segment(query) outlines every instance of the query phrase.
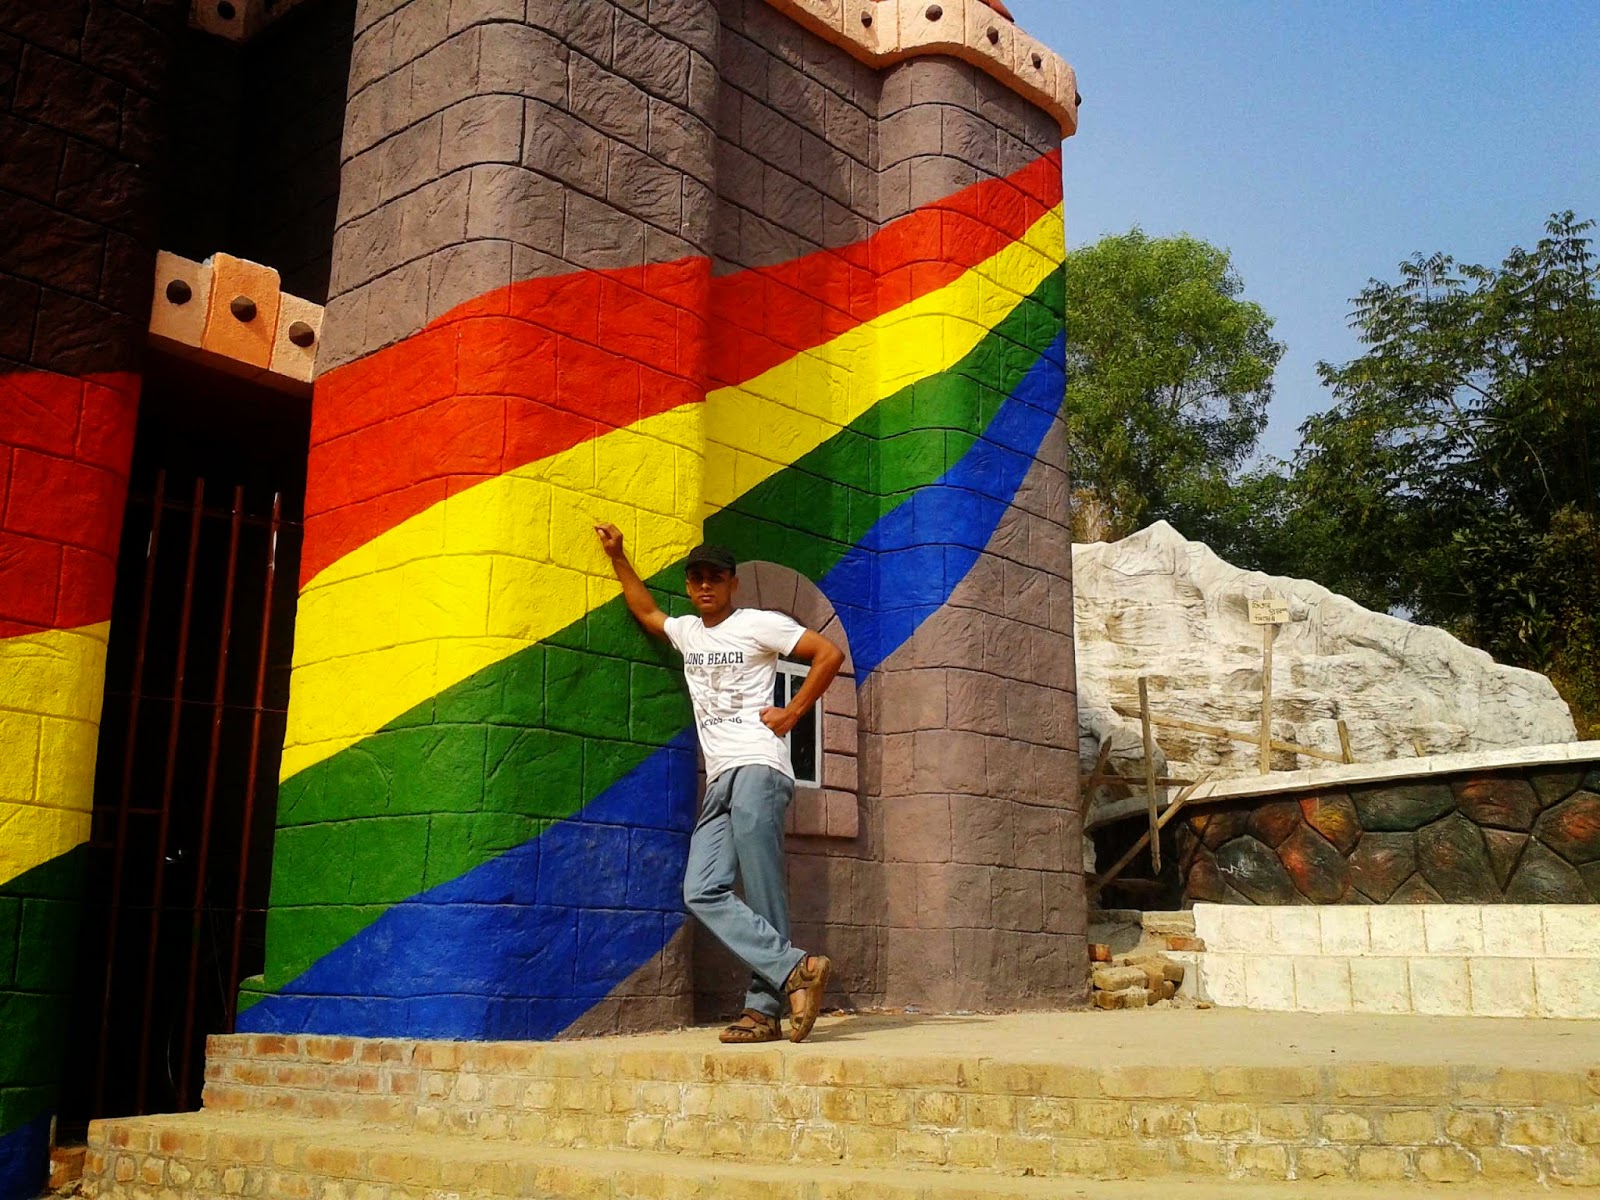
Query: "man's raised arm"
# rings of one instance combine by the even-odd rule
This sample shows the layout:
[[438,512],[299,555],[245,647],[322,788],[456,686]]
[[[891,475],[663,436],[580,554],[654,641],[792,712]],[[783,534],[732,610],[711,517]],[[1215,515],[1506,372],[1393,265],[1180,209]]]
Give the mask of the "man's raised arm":
[[620,583],[625,601],[630,612],[649,634],[665,638],[666,614],[661,610],[633,567],[625,552],[623,534],[613,523],[594,526],[596,533]]
[[807,630],[793,648],[792,656],[811,663],[810,668],[801,688],[785,708],[767,707],[760,714],[761,720],[780,738],[790,732],[812,705],[827,689],[843,665],[844,655],[836,644],[814,631]]

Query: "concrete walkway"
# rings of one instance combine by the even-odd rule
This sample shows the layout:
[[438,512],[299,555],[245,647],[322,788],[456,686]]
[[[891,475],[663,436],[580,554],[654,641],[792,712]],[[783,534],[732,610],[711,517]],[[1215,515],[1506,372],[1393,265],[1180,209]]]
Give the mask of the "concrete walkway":
[[[1600,1083],[1600,1021],[1256,1012],[1241,1010],[1146,1010],[1111,1012],[1069,1012],[963,1016],[865,1015],[824,1018],[805,1044],[774,1043],[757,1048],[800,1054],[825,1051],[831,1056],[954,1057],[1071,1064],[1087,1067],[1136,1066],[1258,1067],[1372,1064],[1425,1067],[1461,1066],[1570,1072],[1591,1069]],[[715,1026],[671,1033],[603,1039],[606,1048],[619,1050],[633,1043],[651,1050],[719,1050]]]

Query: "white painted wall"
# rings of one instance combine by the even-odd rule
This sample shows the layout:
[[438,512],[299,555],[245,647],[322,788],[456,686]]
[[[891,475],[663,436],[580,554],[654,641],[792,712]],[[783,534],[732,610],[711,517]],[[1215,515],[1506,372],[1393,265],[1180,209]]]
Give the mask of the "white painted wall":
[[1179,956],[1189,961],[1195,996],[1219,1006],[1282,1011],[1430,1014],[1600,1019],[1600,905],[1435,905],[1266,907],[1196,904],[1196,935],[1206,943],[1205,952]]

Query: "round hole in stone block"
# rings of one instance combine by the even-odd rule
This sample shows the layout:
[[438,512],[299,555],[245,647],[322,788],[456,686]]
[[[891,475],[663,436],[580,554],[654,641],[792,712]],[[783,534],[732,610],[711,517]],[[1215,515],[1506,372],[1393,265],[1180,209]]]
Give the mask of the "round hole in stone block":
[[166,285],[165,296],[169,303],[176,305],[182,305],[188,303],[192,298],[192,289],[186,281],[179,279],[173,279]]
[[216,6],[216,13],[223,21],[230,21],[234,19],[237,13],[235,5],[229,0],[219,0]]
[[925,12],[926,18],[930,21],[937,21],[941,19],[943,15],[943,9],[939,4],[929,5]]
[[865,27],[870,27],[873,23],[873,15],[869,12],[863,11],[860,16],[861,23]]
[[1083,102],[1083,98],[1081,94],[1075,92],[1074,101],[1074,106],[1076,107],[1081,106]]
[[997,45],[1000,39],[998,29],[992,27],[988,29],[986,36],[989,42],[994,45]]
[[303,348],[312,346],[316,339],[316,332],[311,325],[304,321],[296,320],[289,326],[288,333],[289,340],[295,345]]
[[1042,55],[1036,52],[1032,54],[1032,63],[1035,69],[1042,69]]
[[239,294],[230,303],[230,310],[235,317],[242,322],[251,322],[257,314],[257,307],[254,301],[248,297]]

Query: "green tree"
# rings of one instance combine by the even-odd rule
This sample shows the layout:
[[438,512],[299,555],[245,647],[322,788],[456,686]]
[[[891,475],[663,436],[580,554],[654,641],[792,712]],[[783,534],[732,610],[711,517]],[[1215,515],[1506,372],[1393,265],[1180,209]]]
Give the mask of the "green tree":
[[1195,537],[1214,524],[1217,506],[1231,502],[1231,477],[1252,452],[1265,425],[1273,374],[1285,348],[1271,337],[1272,321],[1259,305],[1242,298],[1243,286],[1226,251],[1192,237],[1150,238],[1137,228],[1067,254],[1066,268],[1067,312],[1067,417],[1083,536],[1121,537],[1159,518],[1169,519]]
[[1568,212],[1553,215],[1533,250],[1513,249],[1498,268],[1464,264],[1442,253],[1401,263],[1398,282],[1373,281],[1355,298],[1352,322],[1367,350],[1345,365],[1318,364],[1335,404],[1305,422],[1292,474],[1280,481],[1274,529],[1237,527],[1234,540],[1260,543],[1260,552],[1372,607],[1406,609],[1420,620],[1445,626],[1501,660],[1551,673],[1584,725],[1600,717],[1600,317],[1600,268],[1587,235],[1593,224]]

